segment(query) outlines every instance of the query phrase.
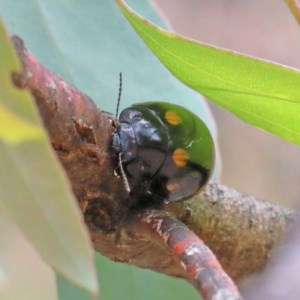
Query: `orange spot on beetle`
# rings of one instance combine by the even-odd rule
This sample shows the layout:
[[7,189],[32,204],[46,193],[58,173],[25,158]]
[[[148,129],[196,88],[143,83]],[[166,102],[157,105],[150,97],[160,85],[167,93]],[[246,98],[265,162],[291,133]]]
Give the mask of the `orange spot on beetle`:
[[174,111],[166,111],[165,116],[166,121],[170,124],[173,125],[177,125],[181,123],[182,121],[181,117]]
[[177,189],[178,189],[179,185],[180,184],[174,183],[168,183],[166,187],[167,187],[167,189],[171,192]]
[[178,148],[173,152],[173,156],[172,157],[174,162],[177,166],[181,167],[185,166],[189,157],[188,158],[188,154],[185,149],[179,148]]

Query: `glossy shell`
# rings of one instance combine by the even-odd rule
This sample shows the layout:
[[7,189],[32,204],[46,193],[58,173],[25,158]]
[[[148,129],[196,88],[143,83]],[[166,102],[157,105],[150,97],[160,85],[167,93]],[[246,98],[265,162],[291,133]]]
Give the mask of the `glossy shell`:
[[208,180],[212,171],[214,163],[214,146],[212,138],[208,129],[201,119],[188,110],[180,106],[163,102],[148,102],[134,105],[122,111],[119,118],[120,126],[120,130],[117,134],[118,146],[117,152],[121,152],[121,156],[123,167],[127,176],[136,180],[143,188],[145,192],[160,200],[169,201],[176,201],[183,200],[190,197],[199,192]]

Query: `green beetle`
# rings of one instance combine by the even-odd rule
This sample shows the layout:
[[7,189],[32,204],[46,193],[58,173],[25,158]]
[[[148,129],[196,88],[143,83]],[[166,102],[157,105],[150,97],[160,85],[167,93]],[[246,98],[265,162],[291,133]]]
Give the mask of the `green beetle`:
[[132,106],[123,110],[119,117],[119,129],[114,135],[113,139],[114,151],[119,155],[121,166],[127,176],[135,180],[144,192],[152,197],[161,201],[179,201],[189,198],[199,192],[208,181],[213,169],[215,157],[214,145],[212,137],[209,130],[201,119],[193,113],[185,108],[177,105],[164,102],[147,102],[132,105]]

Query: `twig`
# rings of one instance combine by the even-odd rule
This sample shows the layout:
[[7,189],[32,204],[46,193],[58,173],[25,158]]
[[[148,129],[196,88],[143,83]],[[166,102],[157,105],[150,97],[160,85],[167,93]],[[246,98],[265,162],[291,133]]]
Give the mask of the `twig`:
[[294,222],[298,215],[293,211],[271,203],[266,201],[256,199],[255,197],[242,194],[233,189],[229,188],[218,183],[210,183],[205,190],[205,191],[192,199],[182,202],[167,205],[166,209],[182,221],[204,241],[216,255],[226,271],[232,278],[237,279],[250,275],[262,269],[268,259],[272,254],[273,250]]
[[163,244],[186,274],[186,278],[193,284],[201,295],[206,299],[242,299],[237,288],[231,279],[224,271],[214,255],[209,248],[205,245],[201,239],[190,230],[181,222],[164,211],[153,210],[141,212],[136,216],[136,226],[139,232],[153,240],[159,244]]
[[287,4],[290,10],[299,24],[300,26],[300,5],[298,1],[299,0],[285,0],[285,1]]

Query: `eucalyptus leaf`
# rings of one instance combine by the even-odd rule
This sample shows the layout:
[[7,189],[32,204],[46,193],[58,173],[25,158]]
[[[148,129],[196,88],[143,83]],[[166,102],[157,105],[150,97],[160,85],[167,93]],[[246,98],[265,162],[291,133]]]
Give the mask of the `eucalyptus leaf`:
[[171,72],[181,81],[195,90],[200,92],[219,105],[235,114],[247,122],[294,143],[300,145],[300,74],[297,70],[230,51],[199,43],[171,33],[158,27],[141,17],[132,10],[121,0],[116,0],[120,8],[133,27],[150,49]]

